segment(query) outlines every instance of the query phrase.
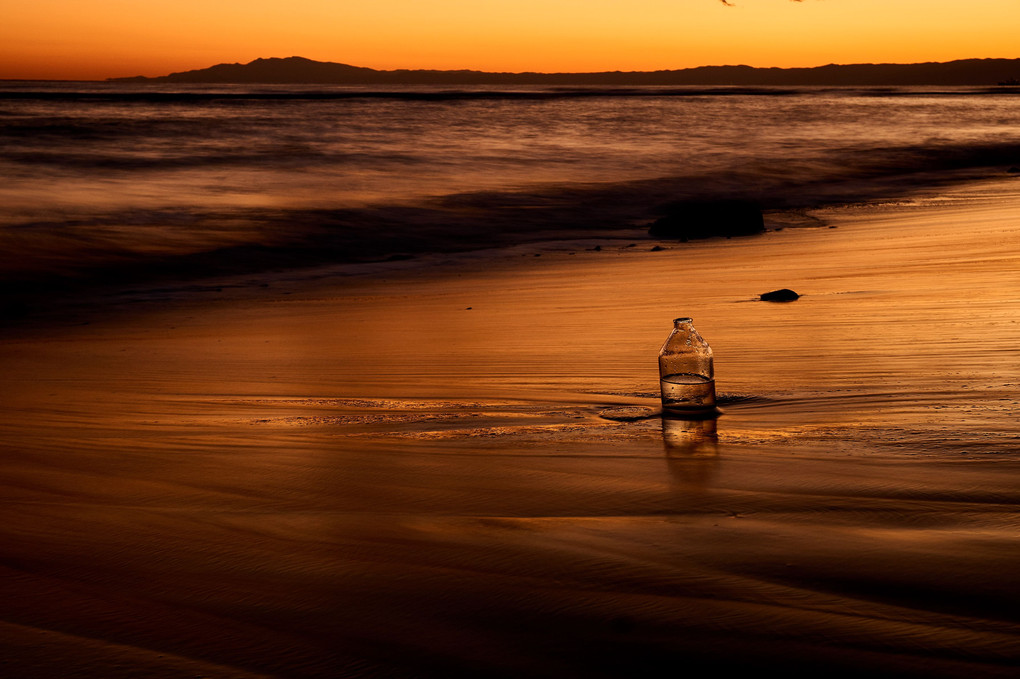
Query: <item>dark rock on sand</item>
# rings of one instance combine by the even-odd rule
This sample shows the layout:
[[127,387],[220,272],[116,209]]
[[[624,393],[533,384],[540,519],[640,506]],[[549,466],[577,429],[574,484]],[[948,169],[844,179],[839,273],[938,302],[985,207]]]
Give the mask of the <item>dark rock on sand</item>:
[[652,247],[650,250],[652,252],[657,252],[665,250],[666,249],[661,246],[657,245]]
[[1009,173],[1016,174],[1020,174],[1020,167],[1016,166],[1012,166],[1006,171]]
[[760,300],[764,301],[785,302],[797,300],[800,295],[793,290],[784,288],[782,289],[771,291],[760,295]]
[[726,237],[752,235],[765,231],[763,216],[760,208],[752,202],[736,200],[723,200],[719,201],[689,201],[674,203],[664,206],[664,215],[653,223],[648,230],[653,237],[675,239],[683,241],[716,237]]
[[0,299],[0,323],[9,320],[19,320],[24,318],[29,315],[31,310],[28,304],[21,300],[6,300]]

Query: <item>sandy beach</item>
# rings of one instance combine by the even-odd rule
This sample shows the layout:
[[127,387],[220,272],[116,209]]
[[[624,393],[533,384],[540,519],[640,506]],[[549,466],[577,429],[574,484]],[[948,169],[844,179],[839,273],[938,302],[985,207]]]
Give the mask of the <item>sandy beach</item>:
[[[587,241],[546,242],[490,251],[237,278],[119,293],[100,306],[41,314],[0,334],[0,574],[0,675],[8,677],[648,677],[653,671],[776,670],[795,676],[1016,677],[1020,659],[1020,180],[1005,180],[921,193],[912,199],[818,210],[816,228],[782,228],[755,237],[661,244],[634,230]],[[676,316],[690,316],[713,348],[724,416],[698,425],[658,418],[656,355]],[[758,302],[758,294],[786,286],[803,295],[791,304]]]

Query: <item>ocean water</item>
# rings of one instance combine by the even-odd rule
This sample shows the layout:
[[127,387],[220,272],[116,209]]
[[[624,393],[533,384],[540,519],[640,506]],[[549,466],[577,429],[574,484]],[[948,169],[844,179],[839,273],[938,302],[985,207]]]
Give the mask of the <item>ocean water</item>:
[[39,282],[118,276],[128,279],[160,272],[176,277],[413,255],[425,251],[461,250],[543,238],[595,235],[652,222],[669,201],[736,197],[757,201],[766,209],[790,209],[909,193],[912,189],[962,175],[1001,173],[1020,162],[1020,97],[1014,89],[650,88],[487,90],[410,88],[385,91],[337,87],[129,85],[0,82],[0,274],[5,282]]

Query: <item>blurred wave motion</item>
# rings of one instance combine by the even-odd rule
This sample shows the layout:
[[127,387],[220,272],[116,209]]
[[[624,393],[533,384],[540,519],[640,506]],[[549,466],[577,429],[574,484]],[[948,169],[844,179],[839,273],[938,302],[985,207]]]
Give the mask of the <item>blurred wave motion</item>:
[[979,172],[1015,165],[1020,157],[1020,114],[1014,92],[984,88],[571,88],[391,87],[385,90],[351,87],[260,85],[196,85],[8,82],[0,85],[0,254],[4,280],[38,280],[174,262],[178,273],[201,274],[211,252],[220,266],[251,267],[382,258],[398,253],[468,249],[539,237],[548,232],[583,234],[638,225],[656,218],[663,203],[684,199],[750,199],[769,209],[795,208],[899,193],[946,178],[947,171]]

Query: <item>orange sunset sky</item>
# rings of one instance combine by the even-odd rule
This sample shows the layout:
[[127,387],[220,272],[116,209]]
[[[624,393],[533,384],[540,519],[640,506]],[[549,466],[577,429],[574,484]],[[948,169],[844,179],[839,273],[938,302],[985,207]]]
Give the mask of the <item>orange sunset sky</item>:
[[0,78],[89,79],[138,75],[155,75],[265,57],[301,56],[376,68],[466,68],[495,71],[576,71],[672,69],[714,64],[747,64],[755,66],[815,66],[830,63],[942,61],[976,57],[1020,58],[1020,0],[731,0],[731,7],[718,0],[36,0],[5,3],[0,24]]

